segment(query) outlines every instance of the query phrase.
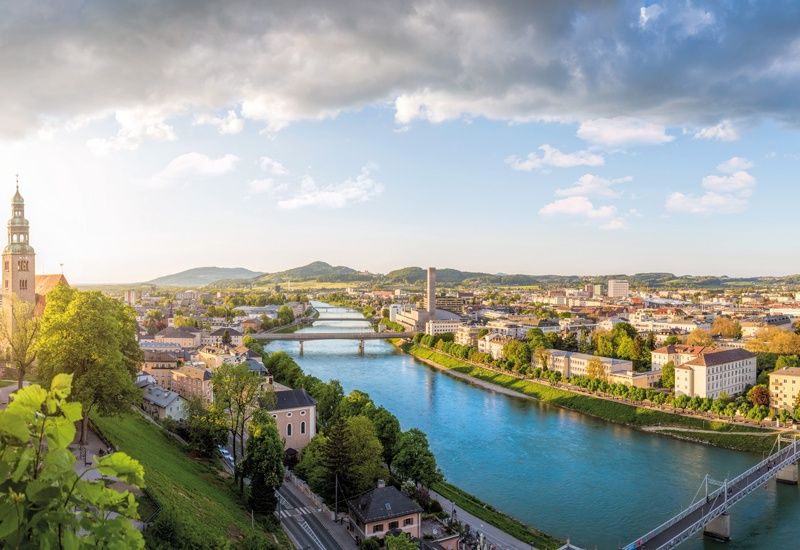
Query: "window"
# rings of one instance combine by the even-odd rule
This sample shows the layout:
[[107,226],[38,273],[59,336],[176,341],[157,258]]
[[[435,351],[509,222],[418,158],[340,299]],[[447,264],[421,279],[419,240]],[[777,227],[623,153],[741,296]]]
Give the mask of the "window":
[[414,520],[412,516],[411,518],[405,518],[403,524],[405,526],[409,526],[414,524]]
[[287,417],[291,417],[292,416],[292,412],[287,412],[286,415]]
[[396,529],[400,526],[399,525],[398,521],[393,521],[388,524],[388,528],[389,530]]
[[5,261],[4,264],[4,269],[5,271],[9,271],[9,261]]
[[19,282],[20,291],[21,290],[27,290],[27,280],[25,279],[21,279]]
[[292,424],[290,423],[291,424],[287,424],[287,435],[288,437],[292,436]]
[[306,432],[306,424],[304,420],[302,423],[301,421],[300,432],[301,434],[305,434]]
[[306,413],[305,409],[304,411],[303,409],[300,413],[301,416],[304,416]]
[[373,526],[373,533],[376,533],[383,532],[384,526],[383,528],[383,524],[377,524]]
[[29,261],[27,260],[18,260],[18,271],[23,272],[27,272],[29,269]]

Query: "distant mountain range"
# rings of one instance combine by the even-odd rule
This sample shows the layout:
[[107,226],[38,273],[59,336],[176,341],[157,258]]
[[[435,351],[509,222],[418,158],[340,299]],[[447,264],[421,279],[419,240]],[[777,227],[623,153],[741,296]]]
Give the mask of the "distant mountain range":
[[[159,286],[177,286],[190,287],[209,286],[217,288],[259,286],[289,282],[312,281],[335,283],[348,282],[367,282],[390,285],[405,284],[413,285],[422,283],[426,278],[426,270],[420,267],[406,267],[394,270],[384,275],[361,271],[345,266],[333,266],[323,261],[316,261],[307,265],[275,273],[261,273],[242,268],[201,267],[158,278],[148,282]],[[575,286],[581,284],[605,284],[609,279],[620,278],[627,279],[633,288],[718,288],[762,286],[800,285],[800,276],[735,278],[723,276],[679,276],[669,273],[644,273],[595,276],[558,275],[493,274],[480,272],[470,272],[447,268],[437,269],[437,282],[444,285],[463,284],[537,285],[545,287]]]
[[232,280],[253,279],[264,274],[244,268],[199,267],[160,277],[146,283],[161,286],[190,287],[197,287],[206,286],[221,280]]

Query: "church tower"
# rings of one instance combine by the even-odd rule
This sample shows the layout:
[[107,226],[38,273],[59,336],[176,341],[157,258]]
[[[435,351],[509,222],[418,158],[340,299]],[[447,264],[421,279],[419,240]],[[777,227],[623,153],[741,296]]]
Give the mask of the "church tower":
[[11,210],[12,216],[8,223],[8,243],[3,252],[2,290],[4,295],[16,294],[19,298],[35,305],[36,300],[35,277],[35,253],[29,242],[29,223],[25,217],[24,206],[24,200],[20,193],[17,184],[17,190],[11,201]]

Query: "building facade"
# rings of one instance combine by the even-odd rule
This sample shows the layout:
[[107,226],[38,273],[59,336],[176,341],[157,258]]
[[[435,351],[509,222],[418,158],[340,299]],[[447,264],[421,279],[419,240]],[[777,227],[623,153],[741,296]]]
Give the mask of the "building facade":
[[628,297],[629,293],[629,284],[627,280],[621,280],[609,279],[607,285],[608,290],[607,293],[608,297],[614,299],[619,299]]
[[770,403],[773,410],[777,412],[783,410],[789,411],[790,413],[794,411],[800,389],[800,368],[795,367],[777,370],[769,374]]
[[302,451],[310,442],[312,438],[316,433],[316,401],[303,389],[289,389],[275,392],[275,405],[268,408],[276,422],[278,431],[284,442],[285,450],[292,449]]
[[688,361],[676,366],[675,371],[675,395],[697,396],[701,398],[718,398],[723,392],[730,396],[736,395],[743,392],[747,386],[755,384],[757,380],[756,355],[743,349],[707,349]]
[[[544,356],[547,362],[547,368],[561,373],[563,379],[578,376],[587,376],[589,364],[594,360],[599,360],[603,365],[606,379],[615,373],[633,372],[633,363],[630,361],[605,357],[582,353],[565,351],[554,349],[547,349]],[[536,365],[541,367],[545,365]]]

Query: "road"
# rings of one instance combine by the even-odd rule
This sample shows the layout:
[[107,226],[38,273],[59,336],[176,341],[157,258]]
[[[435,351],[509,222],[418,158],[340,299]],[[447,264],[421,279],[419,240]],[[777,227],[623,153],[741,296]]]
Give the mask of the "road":
[[316,516],[316,509],[305,503],[285,484],[278,490],[279,508],[278,514],[283,528],[289,535],[295,545],[304,550],[350,550],[350,547],[344,547],[338,543]]

